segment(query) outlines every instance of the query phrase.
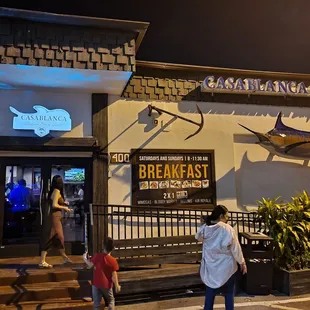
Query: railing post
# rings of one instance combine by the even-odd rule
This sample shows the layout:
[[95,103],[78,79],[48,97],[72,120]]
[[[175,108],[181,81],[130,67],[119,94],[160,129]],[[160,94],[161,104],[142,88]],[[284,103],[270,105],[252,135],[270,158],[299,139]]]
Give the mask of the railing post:
[[[109,213],[108,211],[109,205],[104,205],[103,210],[104,210],[104,214],[103,217],[104,215],[103,225],[104,225],[103,229],[104,237],[103,235],[104,241],[106,241],[109,236],[107,235],[109,235],[108,231],[109,231],[108,227],[109,221],[108,222]],[[112,224],[113,226],[113,223]]]
[[90,225],[93,226],[93,205],[91,204],[89,205],[90,217]]
[[[89,253],[92,255],[97,251],[97,236],[96,231],[98,231],[98,224],[98,220],[94,221],[94,220],[93,209],[93,204],[89,204],[89,212],[87,218],[87,245]],[[97,225],[94,225],[94,222],[97,224]]]
[[87,213],[85,213],[84,220],[84,252],[88,252],[89,250],[88,234],[88,218],[89,214]]
[[160,218],[160,212],[158,208],[157,210],[157,219],[158,233],[158,237],[162,236],[161,235],[161,231]]

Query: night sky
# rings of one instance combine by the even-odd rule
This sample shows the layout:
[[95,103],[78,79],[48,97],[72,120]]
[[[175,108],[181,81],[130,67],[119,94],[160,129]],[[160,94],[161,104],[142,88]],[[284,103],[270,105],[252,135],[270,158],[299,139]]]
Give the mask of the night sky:
[[[310,0],[304,0],[246,0],[210,0],[156,0],[120,0],[98,1],[90,0],[78,2],[69,0],[57,1],[35,1],[27,0],[21,1],[7,0],[0,0],[0,6],[43,11],[48,12],[145,21],[151,22],[150,26],[139,50],[137,58],[141,60],[186,64],[261,70],[310,73]],[[20,6],[19,2],[25,3]]]

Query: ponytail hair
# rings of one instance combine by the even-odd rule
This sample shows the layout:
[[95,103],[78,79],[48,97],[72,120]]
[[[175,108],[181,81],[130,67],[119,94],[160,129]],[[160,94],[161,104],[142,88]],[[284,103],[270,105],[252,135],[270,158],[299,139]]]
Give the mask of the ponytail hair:
[[223,205],[217,205],[213,210],[211,214],[212,215],[206,216],[204,218],[205,224],[209,226],[210,225],[214,222],[219,221],[221,217],[222,216],[226,215],[228,213],[228,209]]

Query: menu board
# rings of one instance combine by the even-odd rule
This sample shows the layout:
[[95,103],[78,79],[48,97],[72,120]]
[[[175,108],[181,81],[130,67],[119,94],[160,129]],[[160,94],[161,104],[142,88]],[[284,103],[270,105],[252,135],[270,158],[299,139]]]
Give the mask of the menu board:
[[132,150],[131,158],[132,170],[132,201],[133,205],[149,206],[180,205],[202,206],[203,205],[216,205],[216,199],[215,177],[214,166],[214,150],[160,150],[144,149],[142,150]]

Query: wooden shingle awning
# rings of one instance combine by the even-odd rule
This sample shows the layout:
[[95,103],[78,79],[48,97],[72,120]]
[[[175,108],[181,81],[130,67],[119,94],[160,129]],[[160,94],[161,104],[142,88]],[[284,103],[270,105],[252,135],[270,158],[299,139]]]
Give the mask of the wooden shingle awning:
[[0,151],[40,151],[63,152],[97,152],[100,148],[97,139],[93,137],[73,138],[67,138],[57,137],[59,138],[49,137],[40,138],[34,137],[27,137],[5,136],[0,136]]
[[58,24],[89,27],[101,28],[106,29],[115,29],[127,32],[132,32],[136,33],[136,42],[135,47],[136,51],[137,51],[141,43],[150,24],[149,22],[136,21],[115,19],[95,17],[60,14],[51,13],[47,12],[26,10],[13,8],[4,7],[0,7],[0,16],[21,19],[29,20],[35,22],[40,22],[54,24]]

